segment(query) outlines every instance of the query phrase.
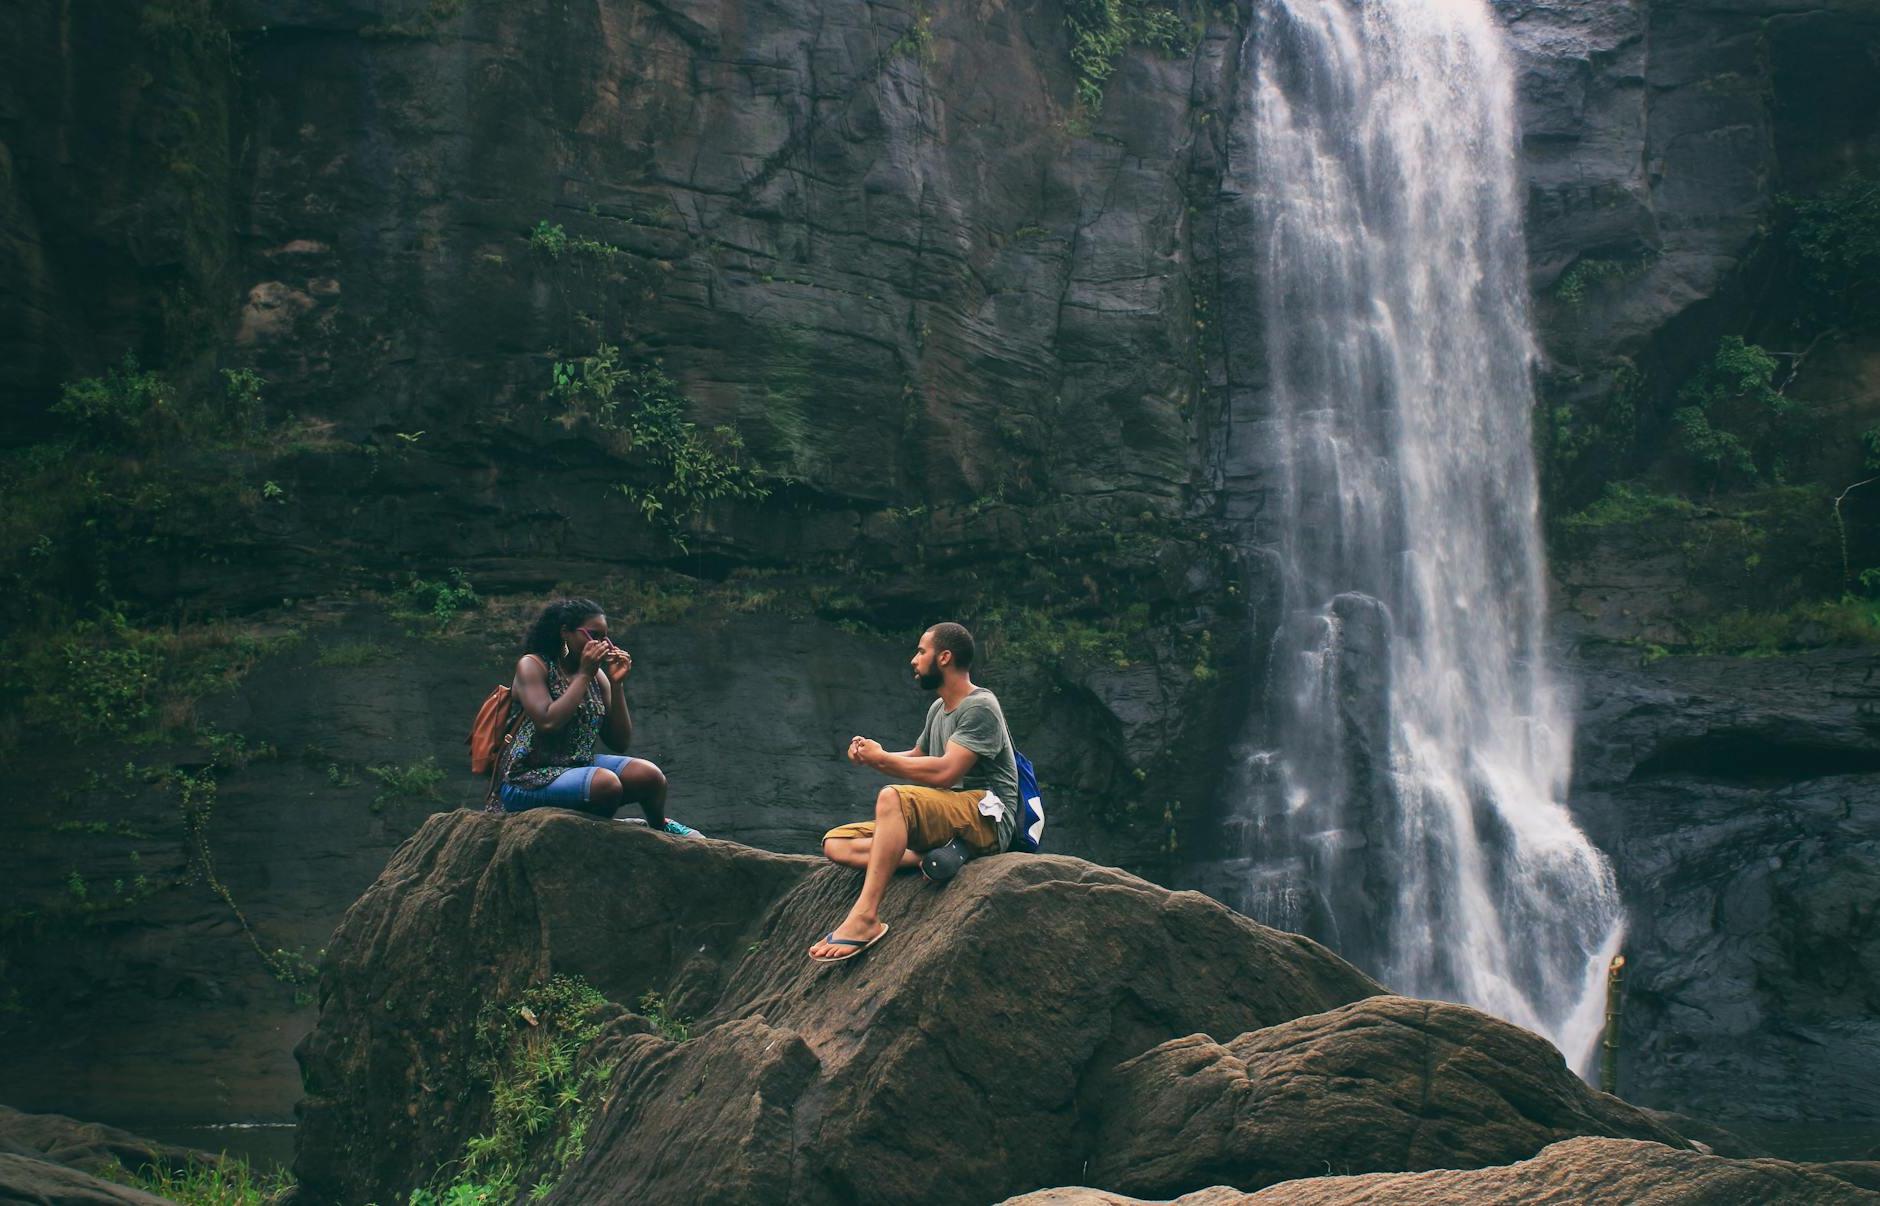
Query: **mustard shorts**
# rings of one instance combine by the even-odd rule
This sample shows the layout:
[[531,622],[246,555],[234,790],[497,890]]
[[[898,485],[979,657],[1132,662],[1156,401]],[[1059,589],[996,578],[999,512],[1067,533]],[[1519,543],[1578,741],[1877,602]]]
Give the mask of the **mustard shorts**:
[[[976,855],[997,851],[997,831],[993,819],[978,812],[978,803],[984,793],[980,791],[953,790],[911,785],[890,785],[899,796],[902,814],[908,830],[908,847],[922,853],[960,837]],[[828,831],[823,840],[873,837],[877,824],[871,820],[839,826]]]

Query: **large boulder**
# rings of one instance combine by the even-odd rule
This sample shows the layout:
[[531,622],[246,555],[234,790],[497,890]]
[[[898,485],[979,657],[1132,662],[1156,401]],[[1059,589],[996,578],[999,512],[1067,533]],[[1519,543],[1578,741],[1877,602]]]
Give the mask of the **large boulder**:
[[1199,1034],[1175,1040],[1127,1061],[1117,1071],[1090,1174],[1095,1183],[1147,1197],[1165,1197],[1225,1182],[1249,1190],[1293,1179],[1327,1174],[1479,1167],[1522,1160],[1558,1140],[1579,1135],[1631,1137],[1687,1146],[1683,1140],[1636,1108],[1587,1087],[1568,1069],[1558,1051],[1538,1036],[1465,1006],[1382,996],[1240,1036],[1223,1045]]
[[84,1121],[57,1114],[28,1113],[0,1105],[0,1153],[45,1161],[90,1173],[118,1169],[132,1174],[148,1165],[175,1172],[192,1163],[213,1164],[219,1158],[209,1153],[154,1141],[116,1127]]
[[[1643,1141],[1605,1138],[1577,1138],[1553,1144],[1532,1159],[1511,1165],[1481,1169],[1320,1177],[1290,1181],[1250,1195],[1221,1185],[1184,1196],[1168,1206],[1341,1206],[1387,1202],[1395,1206],[1453,1206],[1489,1202],[1501,1205],[1622,1202],[1637,1206],[1848,1206],[1880,1201],[1880,1194],[1868,1188],[1876,1166],[1806,1165],[1768,1159],[1732,1160]],[[1085,1187],[1045,1190],[1009,1199],[1003,1206],[1147,1206],[1139,1199]]]
[[631,1005],[656,992],[668,1017],[695,1017],[690,1041],[671,1042],[634,1015],[618,1016],[598,1039],[613,1070],[608,1102],[585,1130],[585,1153],[561,1168],[554,1200],[777,1202],[982,1201],[1078,1176],[1093,1153],[1091,1127],[1115,1065],[1182,1034],[1255,1031],[1378,993],[1379,986],[1312,941],[1262,927],[1195,893],[1170,893],[1127,874],[1064,857],[1002,856],[973,862],[943,890],[910,875],[892,885],[883,912],[891,933],[857,963],[827,967],[808,962],[805,948],[843,916],[860,882],[856,873],[823,863],[546,810],[505,818],[466,813],[433,817],[399,852],[335,933],[321,986],[321,1020],[300,1051],[307,1085],[297,1170],[308,1202],[396,1198],[454,1159],[490,1117],[476,1064],[478,1012],[554,975],[580,976],[613,1001]]
[[37,1206],[142,1206],[166,1200],[105,1178],[136,1172],[148,1166],[176,1172],[193,1163],[214,1164],[218,1156],[153,1141],[120,1129],[55,1114],[27,1113],[0,1105],[0,1203],[31,1203]]
[[0,1203],[36,1206],[164,1206],[169,1200],[123,1185],[114,1183],[50,1161],[0,1151]]

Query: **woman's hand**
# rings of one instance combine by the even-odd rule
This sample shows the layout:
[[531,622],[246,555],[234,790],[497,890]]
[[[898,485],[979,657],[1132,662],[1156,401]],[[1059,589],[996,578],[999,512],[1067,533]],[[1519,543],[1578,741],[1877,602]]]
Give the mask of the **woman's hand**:
[[587,674],[591,678],[598,670],[606,656],[608,645],[598,640],[589,640],[580,653],[578,672]]
[[632,670],[632,657],[627,651],[609,643],[605,655],[605,672],[614,685],[619,685]]

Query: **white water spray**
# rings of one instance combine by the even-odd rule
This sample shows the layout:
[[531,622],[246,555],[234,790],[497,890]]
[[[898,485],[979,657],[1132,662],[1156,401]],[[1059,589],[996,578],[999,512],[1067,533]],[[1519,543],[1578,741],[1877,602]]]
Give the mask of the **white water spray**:
[[1250,535],[1276,555],[1281,617],[1270,647],[1269,694],[1243,784],[1234,903],[1263,920],[1316,934],[1402,992],[1467,1002],[1546,1035],[1583,1068],[1597,1037],[1602,966],[1620,939],[1621,912],[1610,868],[1565,810],[1572,718],[1545,658],[1545,586],[1530,428],[1534,348],[1527,303],[1511,71],[1487,0],[1264,0],[1253,36],[1253,195],[1266,244],[1262,280],[1270,406],[1251,459],[1268,493]]

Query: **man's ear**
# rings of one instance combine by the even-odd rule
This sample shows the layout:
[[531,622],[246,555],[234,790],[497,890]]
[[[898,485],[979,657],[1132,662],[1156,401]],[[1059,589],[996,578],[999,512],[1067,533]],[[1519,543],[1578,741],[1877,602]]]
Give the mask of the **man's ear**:
[[935,663],[936,667],[943,667],[952,663],[953,657],[953,651],[950,649],[940,649],[935,655]]

